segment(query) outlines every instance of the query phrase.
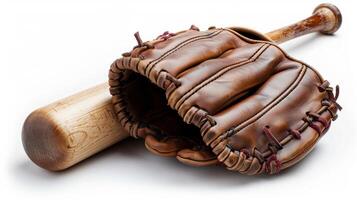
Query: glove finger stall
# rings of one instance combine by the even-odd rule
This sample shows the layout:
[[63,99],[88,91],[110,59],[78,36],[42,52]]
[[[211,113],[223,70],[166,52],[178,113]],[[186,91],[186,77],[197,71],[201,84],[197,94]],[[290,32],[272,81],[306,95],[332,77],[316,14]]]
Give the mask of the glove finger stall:
[[[232,29],[212,29],[207,31],[188,30],[167,39],[150,42],[150,49],[146,46],[136,48],[128,55],[114,62],[109,73],[109,82],[115,110],[121,123],[132,135],[136,135],[139,130],[147,124],[168,135],[182,135],[202,140],[228,169],[251,175],[264,172],[275,173],[296,163],[312,150],[317,141],[327,130],[332,120],[336,119],[336,111],[341,108],[336,101],[338,95],[333,95],[332,88],[312,67],[290,57],[275,44],[266,41],[250,40]],[[128,81],[134,78],[143,79],[136,89],[127,89]],[[134,96],[142,91],[136,100],[130,102],[126,96]],[[153,111],[158,113],[165,111],[159,118],[148,114]]]

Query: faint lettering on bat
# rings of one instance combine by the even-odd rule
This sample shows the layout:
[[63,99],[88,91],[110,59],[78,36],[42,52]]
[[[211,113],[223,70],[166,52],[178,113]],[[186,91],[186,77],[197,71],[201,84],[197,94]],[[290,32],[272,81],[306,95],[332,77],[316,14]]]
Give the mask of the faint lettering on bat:
[[78,150],[86,148],[98,142],[98,140],[101,140],[110,135],[117,134],[116,130],[112,129],[111,123],[116,123],[116,116],[112,109],[107,108],[103,109],[98,109],[90,112],[86,115],[79,119],[78,123],[76,123],[76,127],[72,128],[71,135],[70,133],[68,137],[69,141],[68,147],[74,151],[78,151]]
[[88,137],[87,132],[83,131],[77,131],[72,133],[68,136],[69,142],[68,147],[71,148],[72,148],[84,143],[84,142],[87,138]]

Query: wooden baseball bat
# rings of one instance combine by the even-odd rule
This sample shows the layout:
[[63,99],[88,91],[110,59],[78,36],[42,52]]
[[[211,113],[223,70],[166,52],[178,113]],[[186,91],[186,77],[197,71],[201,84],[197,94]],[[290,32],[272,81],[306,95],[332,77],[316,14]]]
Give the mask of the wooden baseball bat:
[[[22,133],[22,140],[25,151],[31,160],[39,166],[45,169],[56,171],[65,169],[120,141],[130,136],[120,125],[116,120],[116,116],[113,109],[107,82],[55,102],[51,104],[33,111],[27,118],[24,123]],[[331,34],[338,30],[342,21],[342,17],[340,12],[336,6],[329,4],[321,4],[315,8],[312,16],[289,26],[281,28],[264,35],[273,42],[280,43],[313,32],[320,32],[324,34]]]

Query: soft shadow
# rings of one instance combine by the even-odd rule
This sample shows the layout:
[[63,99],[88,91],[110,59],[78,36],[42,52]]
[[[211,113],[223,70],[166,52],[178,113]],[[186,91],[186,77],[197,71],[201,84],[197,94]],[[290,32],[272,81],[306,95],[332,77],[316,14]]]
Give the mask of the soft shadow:
[[[306,170],[307,163],[320,153],[317,149],[313,150],[303,161],[292,167],[276,175],[267,175],[249,176],[226,170],[223,166],[197,167],[186,166],[173,158],[167,158],[153,155],[146,150],[142,141],[132,139],[128,139],[117,144],[66,170],[59,172],[51,172],[40,168],[28,160],[13,167],[11,172],[15,177],[17,181],[26,184],[42,185],[55,184],[65,181],[73,180],[76,177],[86,176],[89,174],[94,179],[104,179],[104,181],[115,181],[136,180],[144,184],[145,182],[166,185],[180,185],[184,187],[190,187],[199,184],[203,187],[227,188],[245,188],[242,186],[247,186],[269,181],[275,181],[280,179],[293,177]],[[95,177],[92,173],[95,172]]]
[[321,41],[332,38],[337,39],[338,36],[336,35],[326,35],[318,33],[312,33],[314,34],[309,34],[285,43],[282,43],[280,46],[289,53],[293,54],[297,52],[297,51],[301,51],[303,49],[309,49],[309,47],[315,46],[322,42]]
[[49,176],[47,178],[67,175],[68,174],[72,174],[85,168],[89,167],[99,161],[109,156],[117,154],[121,154],[121,152],[125,152],[125,155],[129,157],[137,157],[139,152],[133,147],[141,145],[139,143],[142,142],[131,138],[128,138],[123,141],[108,148],[78,163],[71,167],[61,171],[49,171],[41,168],[32,162],[29,158],[23,162],[17,164],[14,169],[16,172],[28,174],[32,176],[39,176],[39,179],[43,175]]

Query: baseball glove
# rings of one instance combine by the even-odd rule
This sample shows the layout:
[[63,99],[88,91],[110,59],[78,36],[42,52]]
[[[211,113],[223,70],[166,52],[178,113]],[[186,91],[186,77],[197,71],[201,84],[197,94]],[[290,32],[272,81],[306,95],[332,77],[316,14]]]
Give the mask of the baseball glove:
[[335,95],[327,80],[323,79],[317,71],[308,65],[289,56],[281,49],[262,34],[242,28],[210,28],[206,31],[201,31],[193,25],[189,30],[173,33],[166,32],[152,41],[143,42],[138,33],[134,34],[138,43],[131,52],[126,53],[112,64],[109,74],[110,91],[114,107],[121,125],[135,138],[144,138],[146,147],[152,152],[166,156],[176,156],[178,160],[187,164],[199,166],[222,163],[229,169],[252,175],[264,172],[272,174],[295,164],[309,153],[328,129],[332,120],[337,118],[337,111],[341,109],[340,105],[336,102],[339,90],[337,85]]

